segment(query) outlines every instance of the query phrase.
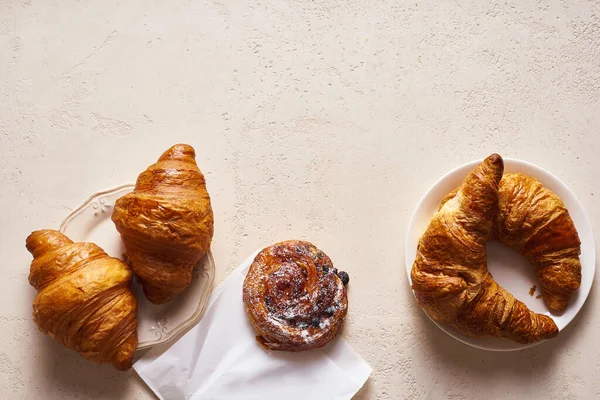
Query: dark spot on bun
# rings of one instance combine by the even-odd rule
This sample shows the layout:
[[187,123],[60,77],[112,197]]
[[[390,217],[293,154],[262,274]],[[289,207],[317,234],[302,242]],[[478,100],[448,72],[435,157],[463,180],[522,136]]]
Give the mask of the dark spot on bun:
[[350,279],[348,274],[344,271],[338,271],[337,274],[338,276],[341,280],[344,285],[346,285],[349,283],[349,279]]
[[300,321],[296,323],[297,328],[302,329],[303,329],[307,328],[308,324],[307,323],[303,321]]

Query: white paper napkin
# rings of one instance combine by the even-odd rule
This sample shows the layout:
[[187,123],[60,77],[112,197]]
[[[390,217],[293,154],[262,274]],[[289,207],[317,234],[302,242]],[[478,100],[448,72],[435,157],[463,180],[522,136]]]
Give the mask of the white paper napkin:
[[364,384],[373,369],[341,338],[337,338],[323,348],[299,353],[267,352],[255,341],[256,333],[248,321],[242,300],[242,286],[247,271],[256,256],[257,251],[241,265],[211,294],[204,317],[199,323],[169,348],[156,346],[133,365],[134,369],[160,399],[170,400],[189,399],[267,400],[272,399],[350,399]]

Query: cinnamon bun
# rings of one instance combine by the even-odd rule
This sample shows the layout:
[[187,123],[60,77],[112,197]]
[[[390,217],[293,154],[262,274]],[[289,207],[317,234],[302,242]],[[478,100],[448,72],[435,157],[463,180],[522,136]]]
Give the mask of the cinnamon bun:
[[329,257],[309,242],[292,240],[279,243],[266,248],[257,255],[246,276],[243,287],[243,299],[249,320],[258,333],[257,339],[266,349],[296,352],[322,347],[334,338],[341,330],[347,311],[348,303],[345,285],[348,281],[348,275],[334,268]]

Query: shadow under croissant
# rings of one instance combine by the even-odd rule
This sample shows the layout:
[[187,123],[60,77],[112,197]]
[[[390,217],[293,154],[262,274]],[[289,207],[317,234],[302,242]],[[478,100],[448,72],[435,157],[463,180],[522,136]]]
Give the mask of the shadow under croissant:
[[53,341],[50,337],[39,334],[37,339],[40,344],[35,346],[36,358],[39,363],[39,368],[45,372],[40,374],[40,379],[47,379],[46,383],[40,386],[49,388],[49,398],[88,398],[97,400],[104,399],[120,399],[131,398],[131,388],[135,383],[135,371],[131,369],[125,372],[121,372],[108,364],[99,364],[85,359],[75,352]]
[[[503,374],[509,380],[518,386],[521,379],[525,384],[535,380],[541,380],[555,372],[553,360],[556,356],[568,349],[571,340],[582,333],[580,329],[590,317],[590,310],[596,294],[593,286],[590,294],[585,304],[570,324],[554,338],[524,350],[503,352],[483,350],[469,346],[449,336],[435,325],[424,312],[416,307],[417,316],[412,320],[417,325],[416,330],[424,333],[420,336],[426,340],[420,345],[433,355],[434,361],[450,372],[456,373],[458,367],[473,380],[489,380],[492,375],[497,379],[503,380]],[[502,339],[489,339],[493,340],[504,340]]]

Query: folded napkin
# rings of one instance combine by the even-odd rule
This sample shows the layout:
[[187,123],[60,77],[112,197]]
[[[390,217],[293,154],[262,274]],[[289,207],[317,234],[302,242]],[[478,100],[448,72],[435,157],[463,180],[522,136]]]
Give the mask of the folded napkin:
[[243,280],[257,253],[256,252],[234,271],[211,295],[203,319],[179,340],[165,350],[165,346],[153,348],[132,366],[160,399],[226,399],[230,400],[271,399],[350,399],[364,384],[372,370],[352,348],[340,336],[323,348],[300,353],[268,352],[255,341],[256,333],[248,321],[242,299]]

